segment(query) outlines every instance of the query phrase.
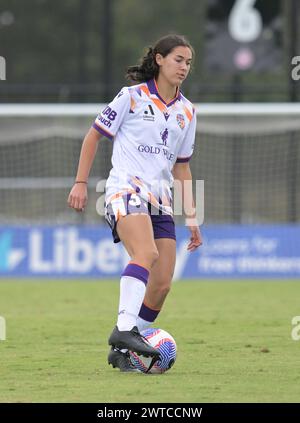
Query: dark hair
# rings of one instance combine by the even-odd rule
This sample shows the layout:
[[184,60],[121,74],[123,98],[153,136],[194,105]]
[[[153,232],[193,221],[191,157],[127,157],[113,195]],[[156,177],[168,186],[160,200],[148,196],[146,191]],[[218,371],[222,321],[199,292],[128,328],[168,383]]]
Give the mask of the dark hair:
[[139,65],[132,66],[128,67],[125,77],[129,80],[139,82],[144,82],[152,79],[157,77],[159,73],[159,67],[156,61],[156,54],[160,54],[165,57],[175,48],[179,46],[187,47],[191,50],[193,57],[195,53],[193,48],[189,42],[184,36],[176,35],[168,35],[159,39],[153,47],[149,47],[147,52],[141,60]]

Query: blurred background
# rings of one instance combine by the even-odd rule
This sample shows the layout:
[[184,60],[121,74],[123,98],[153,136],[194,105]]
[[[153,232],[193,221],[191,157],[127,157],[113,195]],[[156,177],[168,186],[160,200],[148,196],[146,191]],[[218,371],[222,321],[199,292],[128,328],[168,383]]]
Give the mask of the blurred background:
[[144,48],[166,33],[173,32],[186,35],[196,50],[195,71],[185,83],[185,93],[195,102],[297,101],[300,87],[291,80],[291,57],[297,55],[299,43],[299,2],[295,0],[238,0],[173,1],[119,0],[67,0],[63,2],[56,0],[29,0],[22,2],[15,0],[0,0],[0,53],[7,61],[7,81],[0,84],[0,102],[108,102],[124,82],[123,76],[128,65],[135,64],[143,52]]
[[187,36],[196,52],[193,72],[184,84],[183,92],[196,106],[198,121],[196,146],[191,165],[194,179],[205,180],[204,244],[194,256],[181,252],[188,235],[181,217],[176,217],[180,264],[176,271],[176,278],[229,277],[300,277],[300,196],[298,187],[300,182],[300,115],[297,58],[300,54],[299,27],[300,4],[298,0],[208,0],[204,1],[180,0],[66,0],[62,2],[55,0],[0,0],[0,53],[2,67],[0,81],[0,275],[5,276],[73,276],[116,277],[122,269],[128,258],[119,245],[113,245],[103,219],[96,211],[96,204],[101,194],[96,192],[97,181],[107,178],[109,172],[112,143],[104,139],[94,164],[89,184],[89,204],[84,214],[77,214],[67,208],[66,200],[75,177],[82,139],[99,111],[126,83],[124,77],[127,66],[136,64],[148,46],[167,33],[178,33]]

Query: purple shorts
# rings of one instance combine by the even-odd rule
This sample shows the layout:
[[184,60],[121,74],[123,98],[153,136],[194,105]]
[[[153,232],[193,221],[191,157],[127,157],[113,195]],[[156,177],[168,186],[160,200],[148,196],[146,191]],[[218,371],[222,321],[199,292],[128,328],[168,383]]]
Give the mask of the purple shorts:
[[162,210],[153,209],[153,205],[144,201],[134,194],[132,199],[130,193],[127,193],[118,198],[113,205],[112,202],[105,206],[105,219],[111,229],[114,243],[120,242],[120,239],[117,233],[117,222],[120,215],[125,216],[131,214],[148,214],[151,218],[154,235],[154,239],[164,238],[168,238],[176,240],[175,227],[173,217],[160,211]]

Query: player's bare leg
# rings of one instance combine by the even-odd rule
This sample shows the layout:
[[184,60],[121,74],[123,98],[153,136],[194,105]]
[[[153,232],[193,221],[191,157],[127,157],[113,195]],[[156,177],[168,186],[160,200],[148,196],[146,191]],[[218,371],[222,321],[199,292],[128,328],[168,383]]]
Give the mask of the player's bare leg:
[[144,267],[149,271],[152,267],[159,256],[158,248],[154,239],[152,225],[149,215],[143,214],[131,214],[119,219],[117,226],[117,232],[132,261]]
[[157,309],[161,309],[170,289],[175,267],[176,259],[176,240],[166,238],[156,239],[155,241],[159,254],[159,258],[154,264],[150,272],[144,301],[152,308]]

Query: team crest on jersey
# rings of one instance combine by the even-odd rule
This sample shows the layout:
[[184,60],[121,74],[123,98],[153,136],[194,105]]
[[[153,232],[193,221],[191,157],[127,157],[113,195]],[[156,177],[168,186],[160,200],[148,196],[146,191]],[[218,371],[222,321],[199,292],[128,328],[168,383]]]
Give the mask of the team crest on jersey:
[[183,115],[181,114],[177,114],[176,119],[179,126],[182,130],[185,128],[185,120]]

